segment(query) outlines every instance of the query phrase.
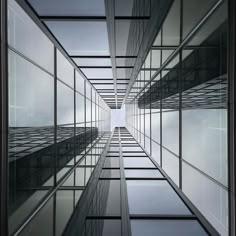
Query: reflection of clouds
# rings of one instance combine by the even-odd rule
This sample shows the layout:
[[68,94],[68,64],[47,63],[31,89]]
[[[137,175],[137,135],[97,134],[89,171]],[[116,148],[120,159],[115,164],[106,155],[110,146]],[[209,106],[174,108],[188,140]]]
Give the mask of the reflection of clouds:
[[24,126],[45,126],[53,124],[53,86],[54,82],[52,77],[47,74],[33,65],[9,50],[9,125],[17,127]]
[[57,98],[57,112],[58,124],[62,124],[73,123],[74,121],[74,91],[70,88],[65,85],[59,81],[58,80],[57,87],[57,93],[58,91]]

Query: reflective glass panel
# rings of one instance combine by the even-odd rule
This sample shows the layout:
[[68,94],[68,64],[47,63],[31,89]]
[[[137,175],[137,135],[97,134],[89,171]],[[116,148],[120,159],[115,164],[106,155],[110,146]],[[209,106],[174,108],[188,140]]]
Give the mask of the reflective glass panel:
[[144,236],[142,235],[155,236],[159,235],[162,236],[190,236],[188,235],[197,236],[206,236],[208,235],[199,223],[195,220],[131,220],[131,226],[132,236]]
[[[49,28],[66,50],[71,56],[76,55],[109,55],[109,51],[108,38],[106,22],[102,22],[80,21],[48,21],[46,23]],[[96,35],[96,37],[93,36]]]
[[170,214],[174,215],[185,214],[191,214],[191,213],[172,188],[167,181],[163,180],[127,180],[127,185],[129,208],[130,214]]

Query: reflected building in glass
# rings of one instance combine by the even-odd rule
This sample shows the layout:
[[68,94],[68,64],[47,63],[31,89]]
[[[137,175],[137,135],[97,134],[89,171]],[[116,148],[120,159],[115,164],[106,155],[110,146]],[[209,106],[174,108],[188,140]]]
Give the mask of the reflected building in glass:
[[1,113],[1,146],[0,185],[1,221],[0,236],[65,236],[69,235],[88,236],[176,236],[235,235],[235,120],[234,116],[235,104],[235,20],[236,4],[234,0],[38,0],[2,0],[0,5],[1,47]]

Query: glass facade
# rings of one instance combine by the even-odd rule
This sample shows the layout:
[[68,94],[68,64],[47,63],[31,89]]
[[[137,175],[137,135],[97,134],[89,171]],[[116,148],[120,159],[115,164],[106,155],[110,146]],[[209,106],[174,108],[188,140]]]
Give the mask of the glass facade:
[[[189,198],[218,231],[222,235],[228,235],[228,220],[229,216],[228,201],[228,155],[227,151],[228,139],[228,98],[227,89],[228,85],[227,70],[227,4],[225,0],[213,13],[209,13],[217,1],[185,1],[175,0],[172,5],[155,40],[131,89],[134,93],[129,95],[126,104],[126,126],[132,134],[175,183]],[[198,22],[205,17],[203,22]]]
[[[55,210],[57,216],[55,220],[56,228],[56,235],[60,235],[63,231],[66,224],[75,207],[86,184],[100,155],[102,149],[100,143],[105,131],[110,131],[109,123],[110,109],[92,86],[81,74],[53,44],[39,28],[19,6],[14,0],[8,0],[8,36],[9,46],[8,50],[9,86],[9,137],[8,141],[9,165],[9,234],[16,232],[21,225],[44,200],[49,197],[51,192],[60,186],[62,181],[67,178],[64,184],[67,188],[62,190],[58,189],[40,212],[38,217],[44,216],[37,227],[30,226],[23,231],[21,235],[52,235],[53,225],[51,215]],[[44,224],[50,222],[51,226],[43,229],[40,223]],[[75,166],[83,160],[87,160],[85,164],[80,167]],[[74,183],[72,176],[78,177]],[[58,205],[54,206],[54,201],[58,201]],[[94,146],[99,148],[93,151]],[[82,178],[86,173],[86,177]],[[78,190],[74,188],[78,186]]]
[[42,0],[2,0],[0,4],[1,49],[0,98],[1,153],[0,158],[0,236],[71,236],[138,236],[149,235],[174,236],[235,235],[235,117],[235,48],[236,2],[231,0]]

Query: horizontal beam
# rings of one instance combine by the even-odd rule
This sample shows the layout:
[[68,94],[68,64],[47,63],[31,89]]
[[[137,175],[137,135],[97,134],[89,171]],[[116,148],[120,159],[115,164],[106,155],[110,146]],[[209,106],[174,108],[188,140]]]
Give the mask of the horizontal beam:
[[[74,58],[86,58],[90,59],[91,58],[96,58],[94,59],[99,58],[97,59],[102,58],[113,58],[109,55],[71,55],[69,56],[73,59]],[[135,59],[138,57],[136,56],[129,56],[123,55],[125,56],[115,56],[116,59],[127,59],[125,58],[130,59]]]
[[[39,16],[39,19],[42,21],[106,21],[107,19],[107,17],[105,16],[70,16],[68,15],[64,16],[60,16],[47,15],[43,16]],[[151,18],[148,16],[115,16],[114,19],[117,20],[148,20]]]

